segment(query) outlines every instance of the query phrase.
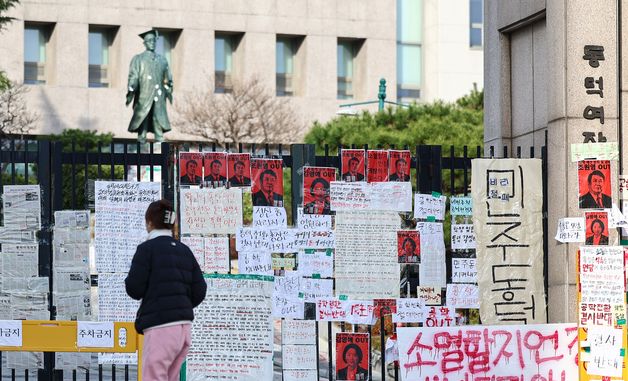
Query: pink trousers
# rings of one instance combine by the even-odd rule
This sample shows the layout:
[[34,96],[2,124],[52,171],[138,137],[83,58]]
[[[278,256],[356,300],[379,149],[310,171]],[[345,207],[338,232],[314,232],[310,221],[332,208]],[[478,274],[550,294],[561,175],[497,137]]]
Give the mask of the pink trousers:
[[142,358],[142,380],[147,381],[178,381],[180,368],[185,359],[189,349],[191,341],[191,324],[180,324],[159,328],[150,329],[144,333],[144,342]]

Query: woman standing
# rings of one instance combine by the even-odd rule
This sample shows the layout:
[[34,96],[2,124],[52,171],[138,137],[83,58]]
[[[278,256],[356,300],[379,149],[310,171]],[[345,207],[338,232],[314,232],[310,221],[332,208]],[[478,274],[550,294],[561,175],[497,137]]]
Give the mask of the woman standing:
[[131,268],[125,281],[127,294],[133,299],[142,300],[136,316],[135,325],[137,332],[144,335],[144,346],[142,358],[142,378],[148,380],[179,380],[179,371],[187,353],[191,342],[191,325],[193,318],[193,308],[199,305],[205,297],[207,287],[199,265],[189,248],[171,236],[175,217],[171,204],[164,199],[150,204],[145,215],[146,228],[148,232],[148,240],[138,246],[132,261]]

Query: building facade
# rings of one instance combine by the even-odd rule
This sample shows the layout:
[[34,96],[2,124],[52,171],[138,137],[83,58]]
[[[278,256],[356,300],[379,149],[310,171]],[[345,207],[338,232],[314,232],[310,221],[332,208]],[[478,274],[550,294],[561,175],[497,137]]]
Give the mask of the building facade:
[[[523,0],[513,1],[487,0],[485,6],[485,146],[507,147],[511,152],[521,146],[523,157],[529,155],[529,147],[536,147],[537,156],[541,146],[547,145],[548,171],[548,224],[549,228],[548,279],[548,317],[550,322],[573,322],[577,320],[576,254],[579,244],[562,244],[552,239],[560,217],[584,217],[583,209],[579,209],[579,185],[577,160],[572,157],[574,150],[584,144],[617,142],[619,147],[619,160],[611,160],[611,178],[613,203],[621,205],[617,189],[617,174],[621,173],[626,149],[621,132],[626,127],[621,109],[628,85],[625,81],[628,55],[627,38],[628,12],[622,11],[622,1],[591,2],[584,0]],[[611,229],[610,244],[616,245],[620,242],[616,229]]]
[[[229,92],[234,83],[256,77],[263,81],[268,90],[282,97],[288,97],[304,122],[327,121],[335,116],[340,104],[376,99],[380,77],[387,80],[387,100],[420,101],[442,98],[452,100],[468,92],[475,83],[481,83],[481,62],[474,58],[467,65],[456,60],[455,50],[460,48],[474,57],[481,56],[481,20],[469,14],[482,0],[471,0],[462,7],[455,8],[456,1],[418,0],[283,0],[181,1],[165,2],[157,0],[100,2],[88,0],[64,2],[53,0],[39,1],[25,0],[9,14],[17,19],[0,34],[0,67],[13,80],[29,84],[28,105],[40,115],[37,133],[58,133],[67,127],[111,132],[120,137],[132,137],[126,130],[132,113],[131,108],[124,105],[129,62],[134,55],[145,50],[138,34],[155,27],[160,33],[156,50],[167,58],[173,74],[175,105],[191,92],[208,89],[217,93]],[[192,138],[174,131],[168,134],[168,139],[188,139]],[[171,106],[168,110],[172,117],[176,110]],[[468,72],[471,66],[480,74]],[[447,14],[448,7],[457,11]]]

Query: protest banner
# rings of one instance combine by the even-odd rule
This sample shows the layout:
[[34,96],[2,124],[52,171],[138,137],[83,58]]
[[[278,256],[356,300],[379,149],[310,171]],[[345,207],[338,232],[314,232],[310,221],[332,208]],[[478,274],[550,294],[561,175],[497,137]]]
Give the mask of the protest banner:
[[313,167],[303,166],[303,211],[305,214],[322,215],[327,215],[331,214],[330,203],[330,186],[331,182],[336,180],[336,168],[330,167]]
[[564,324],[462,327],[448,328],[433,328],[401,327],[397,329],[401,381],[427,380],[431,381],[442,380],[456,381],[481,380],[578,380],[577,351],[577,328],[575,324]]
[[138,245],[146,239],[145,212],[151,202],[161,199],[161,184],[148,182],[127,182],[95,181],[95,241],[96,267],[98,272],[128,272],[132,258]]
[[600,211],[593,211],[591,212],[585,212],[586,237],[585,241],[585,245],[592,245],[596,246],[601,245],[609,245],[609,232],[608,213]]
[[389,153],[390,158],[389,162],[388,177],[389,181],[402,182],[406,182],[410,181],[411,157],[410,151],[404,150],[390,150]]
[[231,187],[247,187],[251,185],[251,163],[250,165],[251,158],[249,153],[229,153],[227,157],[227,164],[228,162],[227,171],[228,185]]
[[364,181],[365,179],[365,151],[361,149],[343,149],[341,152],[341,180],[349,182]]
[[203,179],[204,185],[211,188],[215,188],[225,186],[227,181],[227,171],[228,167],[227,160],[227,152],[205,152],[203,155],[203,164],[204,177]]
[[365,381],[369,380],[369,361],[370,357],[369,340],[369,333],[336,333],[336,381],[352,380],[359,381]]
[[203,153],[191,152],[179,152],[179,177],[180,185],[202,185]]
[[410,230],[406,231],[397,231],[397,245],[398,263],[413,263],[415,264],[420,263],[420,241],[419,232],[414,230]]
[[395,298],[399,296],[399,265],[397,261],[397,232],[402,224],[398,213],[392,212],[374,212],[360,211],[346,212],[337,212],[336,219],[336,240],[335,263],[336,295],[346,295],[357,300],[366,300],[376,298]]
[[367,150],[367,180],[369,183],[374,182],[384,182],[388,181],[388,151],[384,150]]
[[585,242],[585,219],[580,217],[576,217],[572,218],[563,218],[559,219],[557,231],[555,238],[557,241],[565,243],[569,242],[573,242],[577,243],[581,242]]
[[180,225],[182,234],[232,234],[236,232],[236,228],[242,226],[242,190],[238,188],[219,188],[217,189],[181,189],[180,194],[180,200],[181,218]]
[[472,172],[473,222],[476,239],[476,250],[481,319],[484,324],[528,324],[546,322],[546,308],[543,275],[543,234],[542,213],[543,199],[541,159],[472,159]]
[[272,316],[273,276],[214,274],[204,276],[208,285],[206,298],[195,310],[195,317],[192,328],[193,339],[187,358],[186,372],[187,380],[192,381],[222,378],[226,375],[235,380],[273,380],[273,323]]
[[612,204],[611,191],[610,161],[606,160],[584,160],[578,162],[579,201],[579,208],[582,209],[610,208]]
[[252,158],[251,163],[252,186],[251,190],[252,194],[253,206],[283,207],[283,163],[281,159],[266,159]]

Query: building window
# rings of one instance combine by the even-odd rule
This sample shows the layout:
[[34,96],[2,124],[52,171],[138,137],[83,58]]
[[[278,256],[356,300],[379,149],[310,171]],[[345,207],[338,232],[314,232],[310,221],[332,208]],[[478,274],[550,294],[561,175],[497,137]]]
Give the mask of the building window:
[[111,70],[110,63],[110,51],[115,32],[114,28],[104,27],[94,27],[90,26],[89,31],[89,87],[109,87],[110,83],[110,74]]
[[232,91],[233,87],[234,58],[241,36],[242,35],[234,34],[216,33],[215,38],[215,93],[227,93]]
[[296,79],[295,64],[298,50],[303,37],[295,36],[284,36],[280,37],[277,37],[276,46],[276,96],[288,96],[295,95]]
[[39,25],[26,23],[24,31],[24,83],[29,84],[42,84],[46,83],[45,76],[46,53],[51,29],[49,26]]
[[483,0],[470,0],[470,47],[475,48],[481,48],[483,45]]
[[397,0],[397,13],[398,17],[397,26],[397,100],[417,99],[420,98],[422,63],[422,0]]
[[159,36],[156,41],[156,45],[155,52],[165,57],[170,67],[172,68],[173,62],[173,53],[181,31],[175,30],[166,30],[158,29]]
[[339,38],[337,48],[337,99],[352,99],[354,94],[354,83],[355,61],[359,49],[357,41],[347,40],[340,40]]

